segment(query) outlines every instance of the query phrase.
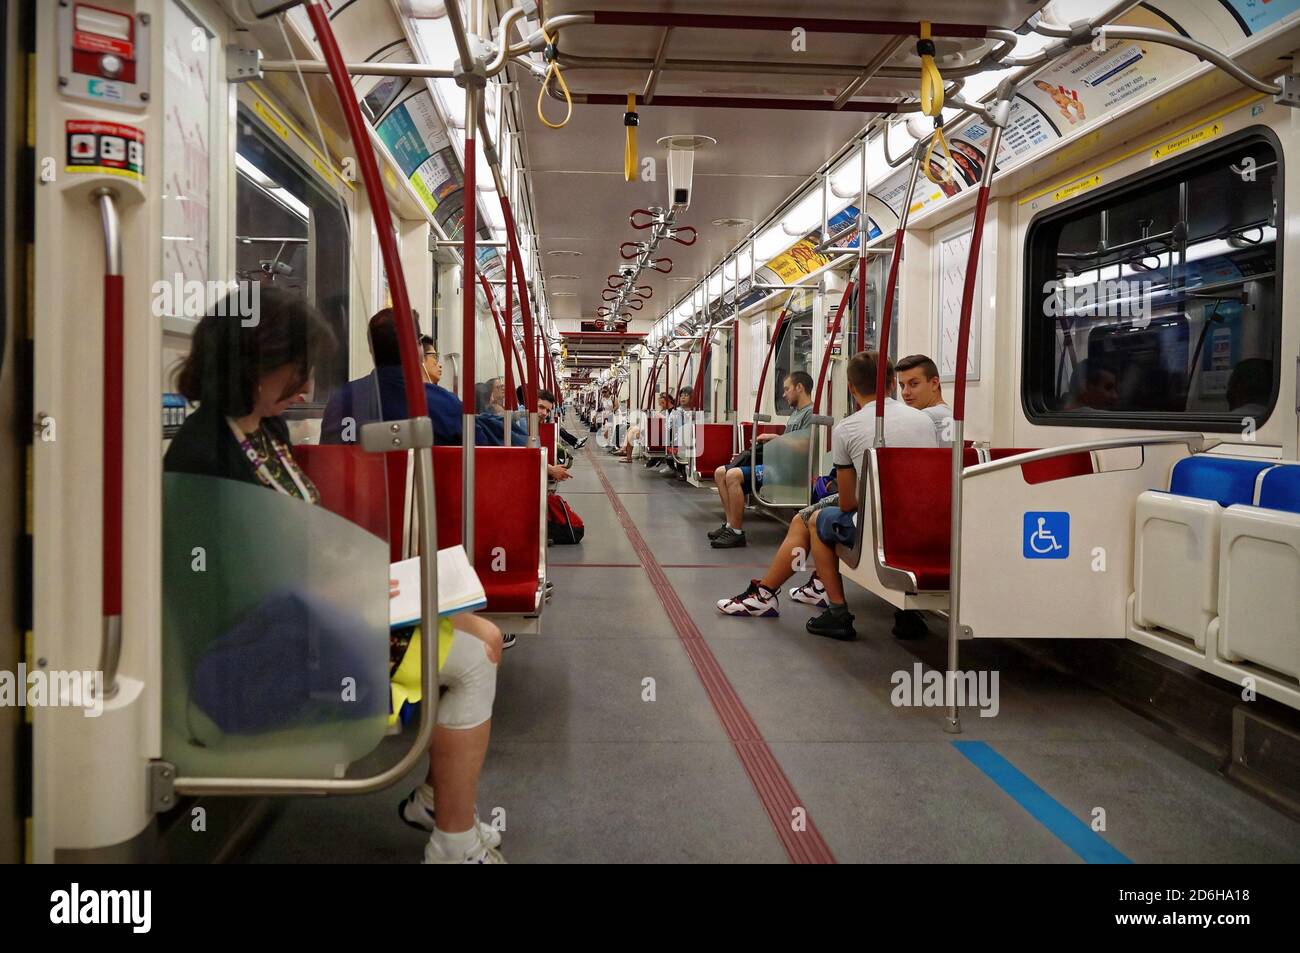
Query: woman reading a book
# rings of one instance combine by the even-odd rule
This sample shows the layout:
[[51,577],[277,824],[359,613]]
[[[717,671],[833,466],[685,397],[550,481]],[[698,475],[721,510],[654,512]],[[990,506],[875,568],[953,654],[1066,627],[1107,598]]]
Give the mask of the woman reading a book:
[[[317,506],[321,498],[311,480],[294,459],[284,411],[305,399],[315,366],[332,355],[338,346],[328,326],[303,298],[263,284],[260,288],[255,315],[243,315],[235,293],[201,320],[193,333],[190,352],[177,373],[177,389],[196,406],[175,436],[163,462],[166,471],[245,481]],[[431,863],[501,863],[499,832],[478,821],[475,805],[477,784],[488,745],[503,635],[490,621],[466,613],[442,620],[438,639],[440,698],[427,780],[399,806],[403,821],[431,833],[424,860]]]

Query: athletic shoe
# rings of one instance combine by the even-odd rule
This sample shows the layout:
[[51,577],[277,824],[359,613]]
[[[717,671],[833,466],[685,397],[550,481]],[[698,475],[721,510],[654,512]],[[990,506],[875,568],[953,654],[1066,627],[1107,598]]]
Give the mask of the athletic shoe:
[[755,578],[745,591],[733,597],[717,601],[716,606],[722,613],[730,615],[747,615],[757,617],[775,617],[779,615],[779,607],[777,594],[764,586]]
[[555,587],[553,581],[547,580],[546,579],[544,587],[544,600],[550,600],[553,596]]
[[728,529],[728,524],[724,522],[717,528],[708,532],[708,538],[712,540],[716,539],[723,535]]
[[588,442],[588,437],[584,436],[579,439],[574,446],[574,450],[582,450]]
[[502,646],[503,651],[512,647],[516,644],[517,638],[516,634],[512,633],[503,633]]
[[715,549],[722,549],[739,548],[747,546],[747,540],[743,531],[736,531],[727,526],[722,533],[711,541],[710,546]]
[[[435,816],[433,810],[427,809],[419,797],[417,788],[406,799],[399,803],[398,810],[400,819],[411,827],[431,834],[435,828]],[[499,847],[501,840],[501,832],[483,822],[475,816],[480,837],[488,848],[493,849]]]
[[895,623],[892,629],[893,637],[903,640],[913,640],[925,637],[930,632],[923,616],[919,610],[896,610],[895,615]]
[[458,856],[450,856],[445,854],[432,836],[426,845],[422,864],[503,864],[507,863],[498,849],[488,846],[480,835],[473,846]]
[[830,606],[822,614],[807,621],[806,630],[813,634],[843,641],[851,641],[856,639],[856,633],[853,627],[853,617],[847,610],[847,606]]
[[830,604],[824,585],[818,576],[814,573],[810,578],[808,582],[801,586],[794,587],[789,590],[789,597],[794,601],[817,607],[827,608]]

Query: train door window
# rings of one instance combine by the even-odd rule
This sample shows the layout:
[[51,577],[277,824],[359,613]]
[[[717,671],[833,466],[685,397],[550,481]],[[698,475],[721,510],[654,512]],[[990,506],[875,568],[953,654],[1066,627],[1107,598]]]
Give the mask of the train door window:
[[1271,412],[1278,394],[1281,336],[1279,223],[1282,219],[1282,167],[1279,148],[1270,132],[1248,132],[1220,147],[1129,181],[1108,193],[1036,220],[1027,239],[1026,340],[1023,402],[1030,420],[1053,424],[1231,431],[1260,426]]
[[771,383],[775,413],[779,416],[788,416],[794,410],[785,400],[783,394],[784,379],[793,371],[801,370],[814,375],[817,369],[813,367],[813,320],[817,289],[810,288],[795,291],[787,306],[788,312],[774,353]]
[[314,402],[324,402],[330,390],[348,378],[349,298],[352,269],[349,215],[336,193],[284,147],[242,106],[239,113],[236,164],[236,269],[239,280],[257,281],[301,294],[319,310],[341,345],[333,358],[316,369]]

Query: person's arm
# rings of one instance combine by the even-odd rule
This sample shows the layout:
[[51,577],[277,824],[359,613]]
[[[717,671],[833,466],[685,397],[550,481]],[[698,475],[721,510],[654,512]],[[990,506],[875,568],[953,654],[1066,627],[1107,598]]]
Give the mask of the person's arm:
[[856,470],[851,466],[837,466],[837,484],[839,496],[838,508],[844,512],[852,512],[857,509],[856,488]]
[[571,475],[567,469],[560,466],[548,464],[547,468],[550,479],[556,482],[561,482],[565,480],[571,479]]

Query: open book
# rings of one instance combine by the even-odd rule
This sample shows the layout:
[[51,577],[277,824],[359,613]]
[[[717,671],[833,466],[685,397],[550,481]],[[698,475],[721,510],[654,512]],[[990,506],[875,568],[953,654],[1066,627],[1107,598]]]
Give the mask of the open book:
[[[443,616],[476,610],[486,605],[485,591],[463,547],[456,546],[438,551],[438,615]],[[396,627],[418,623],[420,619],[420,556],[390,564],[390,579],[397,582],[398,594],[390,600],[390,626]]]

